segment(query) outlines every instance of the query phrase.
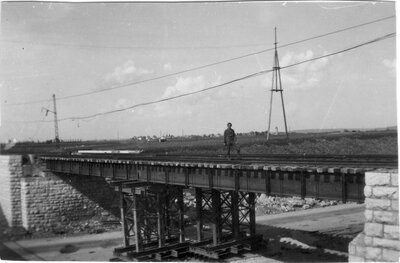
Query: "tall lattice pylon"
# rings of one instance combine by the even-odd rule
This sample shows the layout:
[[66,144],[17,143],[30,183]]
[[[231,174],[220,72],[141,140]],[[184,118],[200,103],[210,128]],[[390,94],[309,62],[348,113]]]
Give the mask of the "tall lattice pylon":
[[287,141],[289,138],[287,128],[286,116],[285,111],[283,95],[283,91],[282,87],[280,71],[279,61],[277,49],[277,32],[275,27],[275,52],[273,68],[272,84],[270,101],[269,120],[268,125],[267,140],[269,139],[270,131],[272,108],[273,96],[274,92],[280,92],[282,105],[285,129]]

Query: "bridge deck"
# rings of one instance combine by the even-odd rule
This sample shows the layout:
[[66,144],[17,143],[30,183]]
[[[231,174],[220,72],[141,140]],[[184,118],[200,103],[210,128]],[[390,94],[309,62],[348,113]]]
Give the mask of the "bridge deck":
[[115,182],[125,183],[138,182],[157,184],[176,185],[187,187],[198,187],[207,189],[230,190],[246,192],[265,193],[269,195],[284,195],[319,198],[348,200],[362,202],[364,198],[363,192],[364,184],[364,175],[366,171],[372,170],[375,168],[355,167],[345,167],[314,163],[306,165],[290,164],[253,163],[242,164],[233,162],[200,162],[149,160],[131,158],[127,159],[114,159],[98,157],[86,157],[82,156],[76,157],[70,156],[68,157],[42,157],[50,171],[62,173],[105,177]]

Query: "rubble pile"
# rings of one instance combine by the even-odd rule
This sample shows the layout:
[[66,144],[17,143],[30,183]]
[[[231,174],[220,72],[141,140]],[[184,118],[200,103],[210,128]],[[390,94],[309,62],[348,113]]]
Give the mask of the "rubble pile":
[[193,193],[189,191],[184,191],[183,193],[184,205],[189,208],[195,208],[196,204],[195,196],[194,193]]
[[265,194],[260,194],[256,199],[256,215],[271,214],[275,214],[292,211],[309,209],[313,208],[331,206],[341,204],[343,203],[341,201],[331,200],[321,200],[313,198],[306,198],[302,199],[302,198],[296,196],[290,197],[268,196]]
[[[256,211],[257,215],[270,214],[276,214],[293,211],[299,210],[303,210],[320,207],[332,206],[337,205],[343,203],[341,201],[333,200],[321,200],[313,198],[301,198],[296,196],[290,197],[268,196],[265,194],[259,194],[256,198]],[[190,210],[196,207],[196,202],[194,194],[190,191],[184,191],[184,203],[186,207]]]
[[120,229],[121,226],[119,218],[104,210],[101,214],[93,216],[93,217],[85,220],[75,221],[65,224],[60,224],[53,226],[52,231],[55,234],[71,234],[86,233],[90,234],[101,233],[110,231]]
[[22,227],[17,227],[2,229],[0,232],[0,240],[15,240],[29,238],[38,238],[56,236],[62,235],[85,234],[95,234],[117,230],[121,230],[121,226],[120,219],[110,213],[106,212],[101,213],[90,218],[78,221],[64,222],[60,222],[55,224],[44,231],[37,231],[31,232],[26,230]]

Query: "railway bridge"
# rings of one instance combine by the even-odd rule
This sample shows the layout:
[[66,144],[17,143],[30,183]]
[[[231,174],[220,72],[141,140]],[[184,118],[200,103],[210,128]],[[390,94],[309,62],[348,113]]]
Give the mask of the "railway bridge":
[[[116,154],[84,154],[67,156],[49,156],[41,157],[49,171],[57,173],[104,177],[120,194],[120,206],[123,231],[123,246],[114,249],[114,254],[121,259],[132,260],[163,259],[167,257],[178,257],[183,254],[190,253],[217,259],[228,253],[237,254],[244,250],[255,250],[262,241],[262,236],[256,234],[255,199],[257,193],[272,195],[310,197],[325,199],[339,199],[345,202],[350,201],[363,202],[364,198],[365,172],[379,168],[397,168],[397,156],[311,156],[277,155],[271,156],[245,155],[229,161],[224,156],[170,155],[149,156]],[[185,226],[184,189],[190,189],[195,195],[195,209],[196,227],[195,240],[188,241],[185,234]]]

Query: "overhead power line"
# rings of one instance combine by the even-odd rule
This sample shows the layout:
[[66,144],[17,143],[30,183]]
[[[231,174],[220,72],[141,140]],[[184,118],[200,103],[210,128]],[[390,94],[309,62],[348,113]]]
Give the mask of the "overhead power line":
[[[202,69],[233,61],[256,55],[270,51],[274,51],[274,48],[269,48],[240,56],[234,57],[230,59],[220,61],[196,67],[191,68],[184,70],[147,79],[145,79],[140,81],[130,82],[115,86],[76,94],[59,97],[57,100],[63,100],[68,99],[100,93],[113,90],[145,83],[169,77],[185,73]],[[375,23],[390,19],[395,17],[394,15],[374,20],[360,24],[323,34],[315,36],[301,40],[278,46],[278,48],[281,48],[290,46],[308,41],[324,37],[342,32]],[[26,102],[6,104],[4,105],[7,106],[28,105],[33,104],[51,101],[49,98],[45,100],[35,100]]]
[[[139,107],[144,106],[155,104],[188,96],[200,93],[210,90],[214,89],[234,83],[240,81],[258,76],[268,73],[272,72],[274,70],[264,70],[258,72],[228,81],[221,84],[216,85],[209,87],[197,91],[181,94],[176,96],[172,96],[167,98],[151,101],[137,104],[127,107],[121,109],[97,113],[90,115],[74,117],[67,117],[58,120],[60,121],[73,120],[77,120],[90,119],[95,117],[107,115],[132,109]],[[292,67],[309,62],[328,57],[353,50],[361,47],[387,39],[395,37],[396,33],[391,33],[371,40],[342,50],[327,54],[321,56],[280,67],[280,69],[284,69]],[[43,122],[52,122],[50,121],[39,121],[13,121],[16,122],[24,123]]]
[[386,39],[391,38],[396,36],[396,33],[394,32],[389,34],[388,34],[378,38],[362,43],[358,45],[353,46],[349,48],[345,49],[332,53],[321,56],[306,60],[296,63],[282,67],[280,68],[283,69],[299,65],[304,63],[309,62],[327,57],[335,55],[342,53],[370,44],[381,41]]

